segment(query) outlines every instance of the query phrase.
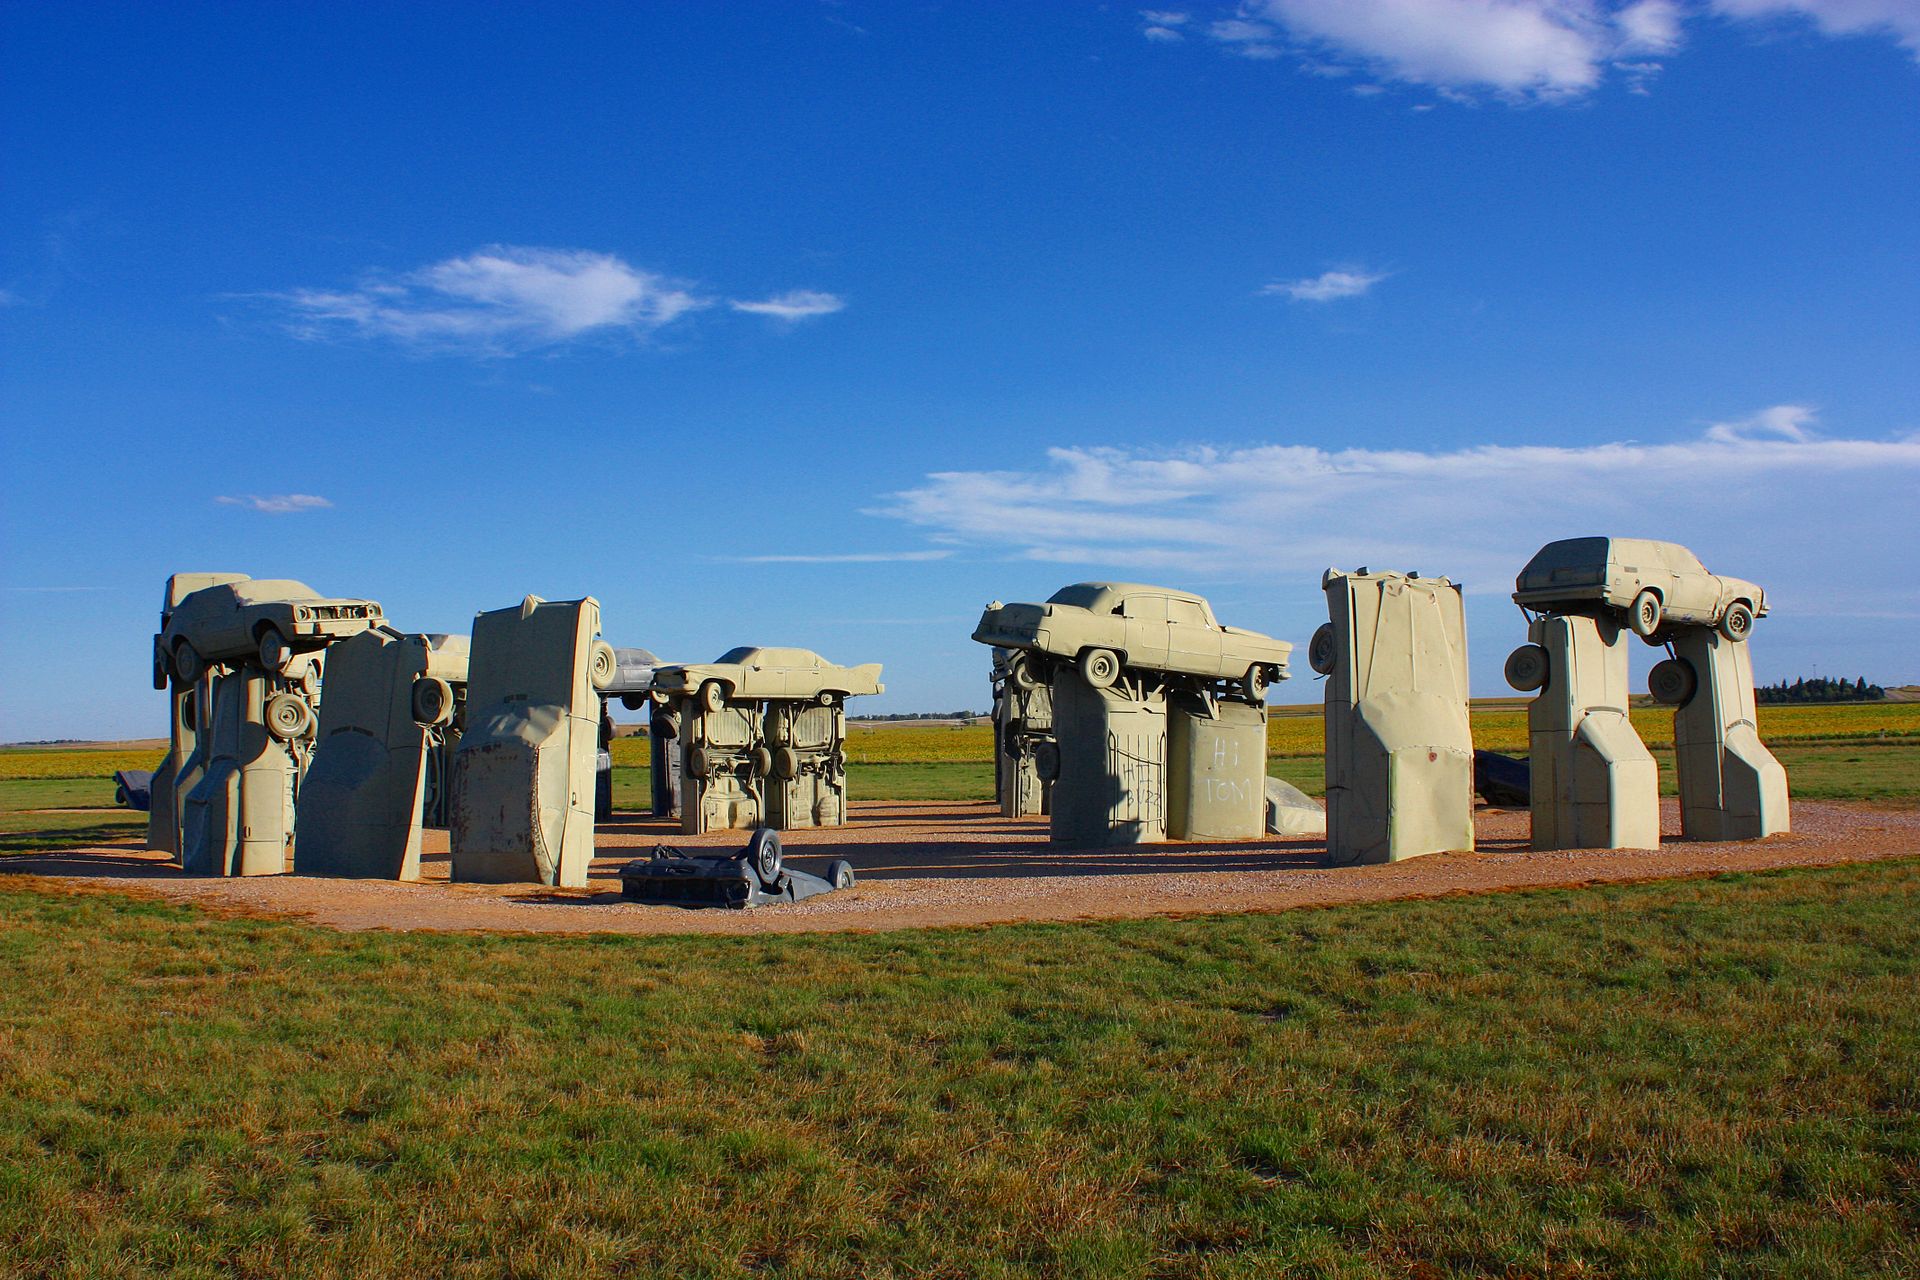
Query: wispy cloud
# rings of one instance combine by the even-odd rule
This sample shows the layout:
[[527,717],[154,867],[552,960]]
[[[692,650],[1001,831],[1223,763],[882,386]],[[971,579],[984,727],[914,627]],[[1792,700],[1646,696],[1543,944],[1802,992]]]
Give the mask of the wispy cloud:
[[1806,20],[1826,36],[1890,35],[1920,63],[1920,5],[1911,0],[1709,0],[1713,11],[1729,18],[1760,21],[1786,19]]
[[1365,295],[1375,285],[1387,278],[1387,274],[1357,270],[1329,270],[1316,277],[1267,284],[1259,292],[1263,295],[1283,295],[1295,301],[1323,302]]
[[219,496],[214,501],[219,504],[234,506],[269,514],[292,514],[333,507],[331,500],[315,495],[294,493],[274,495]]
[[1178,30],[1146,13],[1148,39],[1167,40],[1191,29],[1223,52],[1256,58],[1295,54],[1312,75],[1330,66],[1362,71],[1380,81],[1432,89],[1440,98],[1465,101],[1484,96],[1525,103],[1574,101],[1590,93],[1616,73],[1637,93],[1684,44],[1684,22],[1701,12],[1740,22],[1805,21],[1827,36],[1890,36],[1920,60],[1920,5],[1913,0],[1707,0],[1691,7],[1676,0],[1244,0],[1224,16],[1208,21],[1182,14]]
[[785,321],[794,321],[831,314],[842,310],[846,304],[844,299],[831,293],[806,290],[795,290],[762,300],[733,300],[729,305],[736,311],[770,317]]
[[1161,42],[1177,42],[1184,39],[1183,28],[1192,16],[1185,11],[1161,10],[1141,10],[1140,16],[1144,23],[1142,34],[1150,40]]
[[[1122,573],[1162,569],[1220,579],[1261,581],[1361,563],[1450,574],[1484,590],[1501,590],[1530,552],[1552,538],[1598,533],[1666,538],[1692,544],[1713,566],[1775,586],[1824,594],[1836,590],[1877,602],[1911,550],[1911,494],[1920,476],[1920,435],[1882,440],[1832,438],[1819,434],[1806,406],[1781,405],[1665,443],[1623,441],[1580,446],[1492,445],[1448,451],[1336,449],[1284,444],[1160,453],[1121,449],[1063,448],[1048,451],[1046,466],[1030,470],[942,472],[885,500],[875,512],[922,527],[939,540],[1022,559],[1087,565]],[[1784,504],[1824,513],[1818,522],[1774,518]]]
[[[288,330],[309,340],[356,338],[390,341],[417,351],[491,356],[520,353],[593,337],[641,339],[713,303],[690,284],[633,265],[612,254],[587,250],[497,245],[399,274],[371,272],[351,288],[305,288],[260,296],[284,310]],[[830,313],[845,304],[833,295],[801,290],[758,302],[734,302],[733,308],[789,320]]]
[[950,549],[933,550],[888,551],[821,554],[772,554],[722,558],[732,563],[753,564],[846,564],[938,561],[951,557],[955,552]]

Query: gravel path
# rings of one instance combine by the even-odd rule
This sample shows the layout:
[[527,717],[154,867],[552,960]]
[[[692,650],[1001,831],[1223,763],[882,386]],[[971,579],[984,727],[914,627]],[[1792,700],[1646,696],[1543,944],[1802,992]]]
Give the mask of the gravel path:
[[169,899],[248,913],[292,914],[338,929],[665,933],[745,933],[862,930],[1275,910],[1342,903],[1665,878],[1920,855],[1920,812],[1818,802],[1795,803],[1793,833],[1760,841],[1714,844],[1679,841],[1677,805],[1663,808],[1664,843],[1658,851],[1528,851],[1526,811],[1480,809],[1477,853],[1432,855],[1385,866],[1332,867],[1320,839],[1063,851],[1048,846],[1044,822],[1003,820],[987,803],[856,803],[853,822],[844,828],[787,833],[782,838],[794,867],[820,871],[831,858],[846,857],[862,877],[856,888],[794,904],[735,911],[640,906],[619,898],[617,868],[658,842],[681,847],[739,847],[739,833],[684,838],[666,824],[635,816],[602,825],[588,889],[449,884],[445,832],[430,832],[422,882],[411,884],[280,876],[234,879],[187,877],[161,856],[125,845],[0,860],[5,872],[96,882],[134,882]]

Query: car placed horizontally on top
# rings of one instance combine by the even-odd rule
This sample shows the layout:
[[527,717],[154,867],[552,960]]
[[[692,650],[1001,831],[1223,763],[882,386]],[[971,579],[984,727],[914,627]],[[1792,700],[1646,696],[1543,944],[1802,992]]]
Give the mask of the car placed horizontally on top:
[[1693,553],[1678,544],[1643,539],[1584,537],[1550,542],[1532,558],[1517,577],[1513,599],[1526,610],[1567,613],[1607,609],[1623,612],[1632,631],[1654,644],[1674,625],[1716,627],[1727,640],[1745,641],[1757,619],[1768,612],[1764,590],[1752,582],[1709,573]]
[[304,584],[293,580],[242,579],[202,588],[186,596],[172,609],[156,642],[156,665],[163,654],[177,677],[188,685],[198,680],[209,664],[255,660],[270,671],[283,671],[296,653],[314,650],[384,622],[380,604],[369,600],[323,597]]
[[852,667],[837,666],[812,651],[800,648],[743,646],[728,651],[711,663],[662,666],[654,670],[650,693],[662,703],[677,697],[696,697],[707,710],[720,710],[728,701],[799,700],[812,699],[827,704],[852,696],[873,695],[885,691],[878,662]]
[[971,637],[981,643],[1040,657],[1009,665],[1010,679],[1041,682],[1049,661],[1071,661],[1094,688],[1108,688],[1128,669],[1235,682],[1246,701],[1262,704],[1270,681],[1287,678],[1292,645],[1260,633],[1218,623],[1207,600],[1191,592],[1133,583],[1085,582],[1063,588],[1043,603],[990,604]]

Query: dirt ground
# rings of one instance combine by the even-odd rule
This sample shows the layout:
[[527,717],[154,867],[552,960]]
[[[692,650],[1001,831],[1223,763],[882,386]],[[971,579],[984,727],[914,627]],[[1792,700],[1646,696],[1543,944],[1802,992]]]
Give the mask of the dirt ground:
[[626,815],[600,826],[589,888],[449,884],[445,832],[431,832],[420,883],[340,880],[287,875],[239,879],[187,877],[160,855],[126,845],[5,859],[0,870],[31,875],[137,884],[167,898],[222,909],[301,916],[319,925],[345,929],[664,933],[746,933],[863,930],[1255,911],[1451,894],[1642,880],[1920,855],[1920,811],[1813,802],[1795,804],[1793,833],[1759,841],[1713,844],[1680,841],[1677,805],[1663,807],[1664,845],[1657,851],[1528,851],[1525,810],[1480,809],[1477,853],[1432,855],[1383,866],[1333,866],[1319,838],[1220,845],[1164,844],[1089,851],[1052,849],[1043,820],[1007,820],[986,803],[870,803],[853,805],[853,822],[842,828],[785,833],[790,865],[819,873],[833,857],[852,861],[861,879],[855,888],[801,902],[736,911],[638,905],[619,898],[618,868],[654,846],[733,848],[743,843],[739,832],[686,838],[665,821]]

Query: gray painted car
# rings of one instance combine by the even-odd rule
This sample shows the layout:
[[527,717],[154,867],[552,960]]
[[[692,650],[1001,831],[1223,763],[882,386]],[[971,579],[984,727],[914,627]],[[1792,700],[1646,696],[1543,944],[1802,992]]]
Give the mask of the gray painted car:
[[1235,681],[1248,701],[1264,702],[1268,681],[1287,678],[1292,645],[1263,634],[1218,623],[1208,602],[1196,593],[1135,583],[1087,582],[1064,587],[1043,603],[990,604],[971,637],[979,643],[1076,663],[1082,675],[1096,688],[1110,687],[1126,668]]
[[293,580],[246,579],[202,588],[185,597],[169,614],[160,644],[177,676],[186,684],[197,680],[207,664],[251,660],[274,672],[283,671],[295,653],[314,650],[383,622],[382,606],[370,600],[323,597],[304,584]]
[[1689,549],[1673,543],[1631,538],[1585,537],[1550,542],[1531,559],[1517,578],[1513,599],[1524,608],[1544,612],[1589,612],[1602,607],[1622,612],[1635,634],[1655,643],[1675,624],[1717,627],[1728,640],[1742,641],[1749,637],[1754,620],[1769,612],[1763,589],[1750,581],[1711,574]]
[[651,689],[657,700],[699,695],[709,710],[716,710],[728,700],[755,701],[797,699],[843,700],[847,697],[882,693],[881,663],[845,667],[833,664],[811,650],[797,648],[744,646],[727,651],[712,663],[665,666],[655,669]]

